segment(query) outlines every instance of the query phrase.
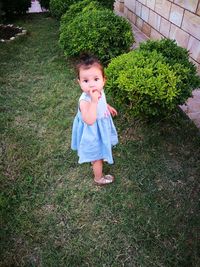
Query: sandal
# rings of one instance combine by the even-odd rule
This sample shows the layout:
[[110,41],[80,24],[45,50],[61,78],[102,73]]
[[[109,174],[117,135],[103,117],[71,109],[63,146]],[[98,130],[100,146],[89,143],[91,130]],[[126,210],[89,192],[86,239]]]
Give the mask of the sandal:
[[113,176],[109,174],[108,174],[103,177],[108,180],[114,181],[114,176]]
[[97,181],[98,180],[94,180],[95,184],[99,186],[103,186],[111,183],[114,181],[114,177],[110,175],[106,175],[104,176]]

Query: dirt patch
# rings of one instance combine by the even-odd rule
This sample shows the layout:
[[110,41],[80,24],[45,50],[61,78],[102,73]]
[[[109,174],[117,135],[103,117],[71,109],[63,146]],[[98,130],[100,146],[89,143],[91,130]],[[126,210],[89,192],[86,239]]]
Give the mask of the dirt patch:
[[11,24],[6,25],[0,24],[0,41],[2,42],[11,40],[15,39],[18,35],[21,35],[26,34],[26,30],[23,29],[23,28],[15,26]]

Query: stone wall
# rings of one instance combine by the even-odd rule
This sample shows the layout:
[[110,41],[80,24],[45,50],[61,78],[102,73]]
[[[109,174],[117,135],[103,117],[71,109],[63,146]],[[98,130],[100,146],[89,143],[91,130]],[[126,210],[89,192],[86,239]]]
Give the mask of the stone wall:
[[126,17],[146,35],[152,39],[160,39],[164,37],[176,40],[177,44],[185,48],[190,51],[191,60],[196,64],[198,68],[198,72],[200,73],[200,0],[115,0],[115,11],[122,13]]

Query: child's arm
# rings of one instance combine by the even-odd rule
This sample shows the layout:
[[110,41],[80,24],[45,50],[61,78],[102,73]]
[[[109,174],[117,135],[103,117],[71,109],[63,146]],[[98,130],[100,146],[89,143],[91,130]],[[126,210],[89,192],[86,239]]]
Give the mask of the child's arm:
[[92,91],[90,92],[91,98],[91,102],[86,101],[84,100],[80,101],[80,109],[82,116],[83,121],[87,124],[90,125],[94,124],[96,120],[97,116],[97,109],[98,101],[100,94],[100,93],[96,91],[92,92]]
[[117,110],[113,108],[113,107],[108,104],[107,103],[107,107],[112,116],[114,116],[118,115],[118,114]]

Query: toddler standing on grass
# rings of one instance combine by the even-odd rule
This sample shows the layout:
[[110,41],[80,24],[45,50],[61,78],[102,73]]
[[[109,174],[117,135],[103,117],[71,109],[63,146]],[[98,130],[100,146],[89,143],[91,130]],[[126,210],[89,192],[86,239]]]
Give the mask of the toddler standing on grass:
[[103,67],[98,59],[93,56],[86,55],[81,58],[79,63],[77,64],[78,82],[83,92],[79,99],[78,110],[73,123],[71,148],[77,151],[79,158],[79,163],[90,162],[92,163],[95,184],[100,185],[105,185],[114,182],[114,178],[111,174],[103,175],[103,162],[105,161],[113,165],[112,147],[118,143],[118,136],[111,115],[116,117],[117,112],[114,108],[107,104],[103,88],[105,84],[106,80]]

